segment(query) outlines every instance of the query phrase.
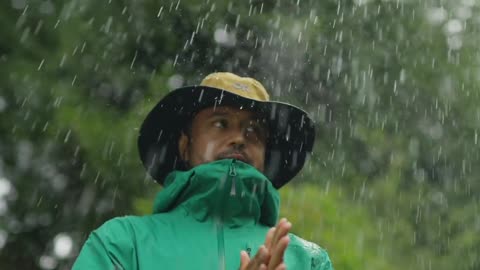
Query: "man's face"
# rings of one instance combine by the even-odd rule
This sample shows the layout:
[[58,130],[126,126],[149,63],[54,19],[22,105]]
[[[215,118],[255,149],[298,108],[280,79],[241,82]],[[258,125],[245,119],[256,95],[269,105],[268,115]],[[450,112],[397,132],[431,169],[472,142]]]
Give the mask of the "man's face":
[[266,138],[268,134],[265,124],[252,112],[231,107],[217,107],[204,109],[197,113],[193,119],[191,127],[190,134],[181,134],[179,141],[179,152],[183,160],[187,162],[192,167],[205,163],[221,159],[231,158],[243,161],[250,164],[263,173],[264,167]]

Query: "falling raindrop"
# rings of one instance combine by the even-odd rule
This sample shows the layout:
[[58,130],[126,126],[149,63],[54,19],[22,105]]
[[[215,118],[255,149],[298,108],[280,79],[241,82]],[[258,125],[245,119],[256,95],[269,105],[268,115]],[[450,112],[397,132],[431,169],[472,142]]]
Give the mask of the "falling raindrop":
[[162,5],[157,14],[157,17],[160,17],[162,15],[163,9],[164,8]]
[[73,244],[72,238],[68,235],[64,233],[59,233],[53,240],[53,251],[56,257],[62,259],[67,257],[71,255]]
[[453,35],[461,33],[463,30],[463,25],[461,21],[456,19],[451,19],[445,24],[444,29],[445,34],[449,35]]
[[44,255],[39,258],[39,266],[43,269],[53,269],[57,267],[58,263],[56,259],[51,256]]
[[0,113],[4,112],[8,106],[7,101],[6,103],[5,97],[4,99],[1,95],[0,98]]
[[37,69],[37,70],[41,70],[42,67],[44,63],[45,59],[42,59]]
[[222,28],[217,28],[214,33],[214,38],[215,42],[225,46],[233,46],[236,44],[236,40],[235,33],[233,32],[228,32],[226,29]]
[[180,87],[183,85],[184,79],[182,75],[178,74],[175,74],[168,78],[167,84],[170,89],[175,89]]
[[1,230],[0,228],[0,250],[4,247],[7,242],[8,237],[8,233],[4,230]]
[[4,177],[0,177],[0,198],[4,197],[9,194],[12,190],[12,185],[10,181]]
[[440,7],[436,8],[431,8],[427,10],[427,14],[426,15],[427,19],[431,24],[435,25],[439,25],[443,23],[446,20],[447,16],[447,12],[444,7]]

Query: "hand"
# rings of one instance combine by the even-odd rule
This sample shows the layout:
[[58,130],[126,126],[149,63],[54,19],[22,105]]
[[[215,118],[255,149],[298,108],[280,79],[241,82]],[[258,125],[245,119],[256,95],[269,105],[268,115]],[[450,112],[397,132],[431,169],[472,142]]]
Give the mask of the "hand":
[[240,270],[285,270],[286,266],[283,262],[284,253],[289,243],[289,238],[288,233],[292,225],[286,218],[282,218],[278,223],[276,227],[271,228],[268,232],[266,236],[265,244],[261,246],[253,259],[250,259],[248,254],[244,251],[241,251],[241,261]]

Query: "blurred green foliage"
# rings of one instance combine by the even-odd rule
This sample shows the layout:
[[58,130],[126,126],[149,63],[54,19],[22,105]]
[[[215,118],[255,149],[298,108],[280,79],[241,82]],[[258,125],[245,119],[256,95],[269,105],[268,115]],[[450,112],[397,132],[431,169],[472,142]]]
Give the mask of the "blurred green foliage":
[[[14,0],[0,2],[0,269],[68,269],[89,232],[113,216],[150,213],[152,199],[160,189],[145,173],[137,155],[136,138],[141,121],[157,101],[174,87],[198,83],[207,73],[224,70],[257,78],[270,90],[272,98],[295,104],[308,110],[316,121],[318,134],[315,150],[301,174],[282,191],[282,215],[292,219],[294,232],[327,248],[336,269],[480,269],[479,163],[480,98],[479,93],[479,48],[480,7],[474,0],[396,0],[348,0],[180,1],[92,1]],[[73,241],[72,252],[61,256],[54,249],[59,235],[68,235]]]

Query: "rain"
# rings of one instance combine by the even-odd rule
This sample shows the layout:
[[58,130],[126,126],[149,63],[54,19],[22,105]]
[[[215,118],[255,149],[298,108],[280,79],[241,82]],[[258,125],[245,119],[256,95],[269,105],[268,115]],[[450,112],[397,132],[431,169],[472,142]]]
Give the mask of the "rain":
[[[160,147],[146,157],[152,167],[145,168],[136,145],[142,122],[159,101],[179,88],[197,85],[211,72],[225,71],[256,79],[268,90],[271,100],[291,104],[307,112],[312,121],[296,120],[293,111],[276,108],[269,111],[266,120],[279,125],[278,133],[270,134],[269,141],[290,144],[288,156],[273,150],[266,163],[265,178],[278,178],[283,167],[294,167],[305,159],[304,166],[289,183],[280,188],[280,217],[287,217],[292,224],[292,233],[318,245],[327,251],[335,269],[439,269],[480,269],[480,90],[480,2],[473,0],[262,0],[234,1],[230,0],[114,1],[41,0],[37,1],[11,0],[1,2],[0,59],[0,269],[71,269],[90,233],[115,217],[151,215],[156,195],[165,188],[147,170],[159,170],[155,163],[173,158],[168,149]],[[254,204],[242,196],[263,196],[269,186],[257,185],[247,193],[242,188],[242,178],[235,171],[231,183],[220,180],[227,196],[245,199],[250,212]],[[303,127],[311,124],[316,133],[313,150],[305,156],[300,153],[309,145],[297,140]],[[228,270],[228,244],[214,238],[219,247],[216,268]],[[202,90],[194,102],[208,102],[210,95]],[[155,139],[178,140],[160,130]],[[227,225],[217,216],[214,230],[223,230]],[[168,109],[179,112],[187,111],[193,104]],[[169,118],[169,126],[183,124],[179,119]],[[242,104],[241,109],[260,106],[253,102]],[[247,242],[249,251],[259,248]],[[218,106],[228,101],[222,96]]]

